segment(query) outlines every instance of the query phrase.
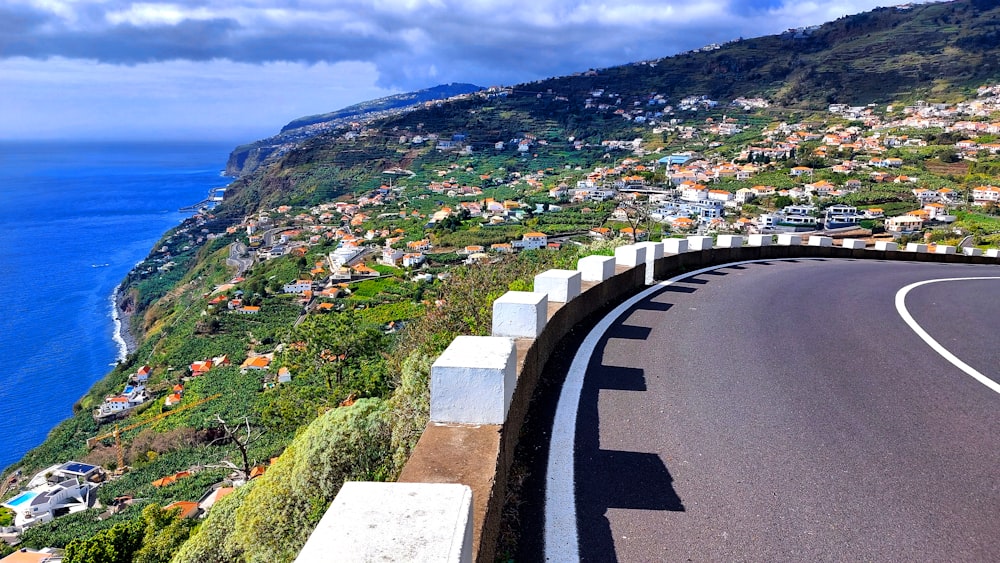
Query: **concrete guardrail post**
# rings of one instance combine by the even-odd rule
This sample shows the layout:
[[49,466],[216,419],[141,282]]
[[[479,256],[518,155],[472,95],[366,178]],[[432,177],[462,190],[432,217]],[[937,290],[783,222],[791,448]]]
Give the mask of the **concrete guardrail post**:
[[842,247],[849,249],[865,249],[866,245],[864,241],[855,239],[844,239],[842,242]]
[[772,235],[766,234],[751,234],[748,238],[748,246],[757,247],[770,246],[772,242]]
[[459,484],[430,483],[346,482],[296,558],[295,563],[323,563],[333,560],[349,563],[359,563],[371,561],[436,561],[452,563],[470,563],[475,559],[472,550],[473,526],[472,509],[472,491],[468,486]]
[[986,250],[986,256],[992,258],[1000,258],[1000,249],[992,249],[992,248]]
[[978,248],[972,247],[966,247],[962,249],[965,256],[983,256],[983,250]]
[[898,243],[894,242],[886,241],[877,241],[875,244],[875,250],[884,251],[898,251],[899,249]]
[[662,243],[656,242],[643,242],[635,245],[645,250],[645,283],[650,286],[654,281],[654,264],[656,260],[663,258],[664,254],[664,247]]
[[628,245],[615,248],[615,258],[617,266],[634,267],[645,263],[646,259],[646,249],[635,245]]
[[781,246],[797,246],[801,244],[802,240],[801,236],[787,233],[783,233],[778,235],[777,244]]
[[712,249],[714,242],[712,236],[687,236],[689,251],[703,251]]
[[925,253],[928,252],[928,245],[920,243],[907,243],[906,247],[906,251],[909,252]]
[[543,330],[547,321],[547,295],[543,293],[510,291],[493,301],[492,335],[500,337],[519,337],[536,338]]
[[681,254],[688,251],[688,239],[669,238],[663,240],[664,248],[666,254]]
[[466,424],[504,424],[516,382],[516,349],[512,338],[488,336],[458,336],[438,358],[431,367],[430,422]]
[[809,237],[808,244],[809,246],[820,247],[833,247],[833,238],[826,236],[822,236],[814,235]]
[[548,301],[564,303],[568,302],[580,295],[582,278],[580,271],[570,270],[553,269],[537,274],[534,278],[534,292],[547,294]]
[[724,234],[718,236],[716,247],[721,248],[740,248],[743,244],[743,237],[740,235],[734,235]]
[[935,249],[935,254],[956,254],[956,247],[948,245],[937,245]]
[[597,282],[602,282],[614,276],[615,272],[615,257],[611,256],[591,255],[579,259],[577,263],[577,269],[581,274],[582,281]]

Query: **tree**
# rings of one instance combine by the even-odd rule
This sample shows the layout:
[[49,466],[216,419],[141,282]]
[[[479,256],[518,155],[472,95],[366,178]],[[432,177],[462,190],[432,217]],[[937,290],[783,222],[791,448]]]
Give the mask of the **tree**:
[[634,233],[638,233],[640,225],[647,224],[649,219],[649,204],[647,200],[641,199],[633,194],[625,194],[619,193],[616,197],[618,208],[624,215],[625,220]]
[[785,207],[793,204],[792,198],[788,196],[779,195],[774,198],[773,202],[775,209],[782,209]]
[[377,353],[381,348],[384,336],[379,328],[362,323],[353,311],[349,310],[333,315],[317,316],[309,318],[301,327],[301,333],[307,343],[306,353],[312,358],[313,365],[326,381],[327,388],[332,390],[334,378],[338,386],[343,383],[345,374],[352,374],[358,370],[367,358]]
[[64,563],[132,563],[134,554],[141,548],[144,530],[144,521],[138,519],[116,524],[110,528],[98,532],[89,538],[79,538],[71,541],[66,545]]
[[219,424],[218,428],[223,431],[223,436],[215,441],[230,441],[235,444],[241,455],[242,462],[242,466],[235,469],[242,471],[245,479],[248,479],[251,471],[251,465],[248,452],[250,445],[260,439],[263,435],[262,431],[255,432],[250,423],[248,416],[244,416],[238,423],[231,425],[218,414],[215,414],[216,419]]
[[146,563],[168,563],[176,552],[189,536],[194,525],[195,520],[179,518],[179,508],[165,510],[159,505],[154,503],[143,509],[142,516],[145,526],[141,549],[135,554],[135,561]]

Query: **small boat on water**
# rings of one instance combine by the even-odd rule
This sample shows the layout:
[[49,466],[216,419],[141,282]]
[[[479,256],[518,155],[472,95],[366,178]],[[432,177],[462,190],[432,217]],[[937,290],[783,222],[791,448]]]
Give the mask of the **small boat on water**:
[[91,264],[91,266],[92,268],[107,267],[111,264],[107,263],[103,263],[105,264]]

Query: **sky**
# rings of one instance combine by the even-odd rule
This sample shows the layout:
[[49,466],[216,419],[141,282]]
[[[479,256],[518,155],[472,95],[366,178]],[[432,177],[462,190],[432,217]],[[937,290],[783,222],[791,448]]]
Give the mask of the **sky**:
[[126,0],[0,0],[0,139],[198,139],[246,142],[272,135],[293,118],[332,111],[357,102],[451,82],[466,82],[483,86],[506,85],[670,55],[708,44],[777,33],[790,28],[821,23],[895,2],[883,0],[535,0],[524,2],[484,0],[189,0],[131,2]]

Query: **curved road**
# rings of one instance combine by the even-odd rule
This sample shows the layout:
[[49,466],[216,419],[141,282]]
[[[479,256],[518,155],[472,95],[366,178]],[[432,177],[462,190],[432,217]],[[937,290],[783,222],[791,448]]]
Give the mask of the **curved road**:
[[[548,461],[544,532],[547,559],[598,561],[902,561],[1000,561],[1000,393],[949,362],[905,323],[895,304],[897,293],[910,284],[931,279],[1000,276],[1000,267],[841,260],[797,260],[730,265],[658,288],[626,310],[602,337],[592,336],[593,357],[576,359],[559,398]],[[902,300],[913,319],[930,337],[988,382],[1000,382],[1000,278],[929,283],[911,288]]]

